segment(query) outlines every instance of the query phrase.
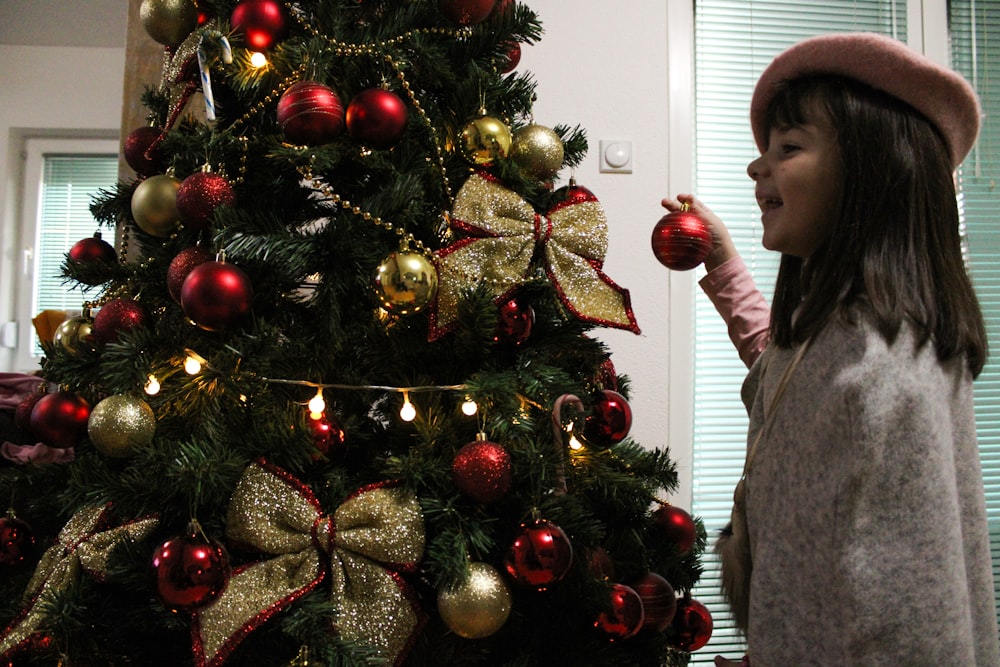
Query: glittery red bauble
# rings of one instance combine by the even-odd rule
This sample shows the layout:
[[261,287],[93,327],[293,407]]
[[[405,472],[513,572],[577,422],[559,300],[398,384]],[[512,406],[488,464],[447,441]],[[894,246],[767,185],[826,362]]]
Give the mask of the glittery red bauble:
[[142,327],[148,327],[150,323],[150,316],[144,307],[134,300],[127,298],[119,298],[111,301],[101,307],[94,319],[92,334],[95,341],[103,346],[118,340],[120,333]]
[[677,547],[678,554],[683,555],[690,551],[696,539],[696,527],[693,518],[687,511],[672,505],[664,504],[653,513],[654,523]]
[[123,156],[127,164],[138,174],[142,176],[151,176],[163,172],[166,160],[164,155],[158,146],[151,148],[160,138],[163,132],[160,128],[149,126],[144,126],[131,131],[123,143]]
[[671,269],[680,271],[692,269],[703,263],[712,250],[712,234],[708,227],[700,218],[690,211],[675,211],[663,216],[656,224],[652,232],[651,243],[653,253],[661,263]]
[[516,345],[520,345],[528,339],[535,321],[535,313],[531,305],[517,298],[513,298],[506,301],[499,306],[498,317],[494,335],[494,342]]
[[222,205],[232,205],[235,200],[235,194],[228,180],[220,175],[209,172],[196,172],[183,180],[177,192],[176,203],[178,213],[181,220],[190,228],[197,231],[203,230],[209,226],[216,208]]
[[92,237],[82,239],[74,244],[69,251],[68,255],[70,260],[80,263],[113,263],[117,261],[117,255],[113,247],[107,242],[103,240],[101,232],[97,231]]
[[253,296],[252,284],[246,273],[233,264],[217,261],[209,261],[196,266],[188,275],[181,288],[181,305],[185,315],[201,328],[210,331],[220,331],[239,324],[246,320],[250,312]]
[[509,47],[506,56],[506,60],[503,64],[500,71],[505,74],[514,70],[520,62],[522,51],[521,45],[517,42],[512,42]]
[[545,520],[540,520],[522,526],[508,550],[505,559],[505,568],[509,575],[520,584],[542,590],[563,579],[571,567],[573,556],[572,546],[565,532],[555,524]]
[[156,549],[152,558],[151,567],[158,597],[165,606],[178,611],[195,611],[214,601],[225,591],[231,576],[231,569],[228,555],[221,543],[198,534],[190,534],[168,540]]
[[319,419],[309,419],[310,432],[317,451],[313,458],[317,460],[324,456],[331,459],[339,458],[343,454],[346,440],[346,434],[340,422],[334,418],[324,416]]
[[591,414],[585,418],[582,434],[584,440],[593,447],[600,448],[608,448],[622,441],[629,433],[632,423],[632,414],[631,409],[624,397],[616,391],[606,389],[599,392],[597,400],[592,407]]
[[26,396],[18,405],[15,410],[14,421],[15,425],[20,429],[24,431],[30,431],[30,417],[34,407],[42,397],[47,394],[36,391]]
[[276,0],[243,0],[233,9],[230,19],[230,24],[234,31],[245,35],[247,46],[253,50],[262,51],[268,49],[274,43],[283,39],[287,36],[289,20],[282,3]]
[[670,626],[669,643],[681,651],[690,652],[696,651],[706,645],[711,637],[713,629],[713,621],[709,610],[699,601],[686,597],[678,600],[674,617]]
[[607,635],[612,641],[626,639],[636,634],[643,627],[644,617],[644,610],[642,602],[637,592],[630,587],[622,584],[614,584],[609,594],[610,598],[610,610],[601,612],[593,625]]
[[630,584],[642,601],[644,612],[643,628],[656,633],[663,632],[670,624],[675,614],[677,603],[675,591],[669,582],[659,574],[650,572]]
[[376,149],[387,149],[399,141],[405,131],[408,115],[406,105],[400,97],[393,92],[379,88],[371,88],[362,91],[353,97],[346,110],[346,125],[348,133],[353,139],[368,147]]
[[200,246],[192,246],[181,251],[176,255],[168,266],[166,283],[169,294],[176,302],[180,303],[182,286],[189,273],[197,266],[213,259],[212,253]]
[[300,81],[290,86],[280,97],[277,106],[277,119],[288,143],[302,145],[320,145],[329,143],[339,136],[344,127],[344,111],[340,99],[330,87],[314,81]]
[[497,443],[482,439],[466,444],[457,453],[452,462],[452,478],[455,485],[461,492],[476,502],[487,504],[498,501],[509,492],[512,482],[511,464],[509,455],[505,448]]
[[20,564],[33,553],[35,542],[35,537],[29,524],[22,520],[8,516],[0,518],[0,566],[11,566]]
[[438,9],[445,17],[462,25],[473,25],[484,21],[494,9],[495,0],[438,0]]
[[58,391],[44,396],[37,402],[32,411],[29,422],[31,433],[48,446],[61,449],[75,446],[85,436],[91,409],[88,402],[76,392]]

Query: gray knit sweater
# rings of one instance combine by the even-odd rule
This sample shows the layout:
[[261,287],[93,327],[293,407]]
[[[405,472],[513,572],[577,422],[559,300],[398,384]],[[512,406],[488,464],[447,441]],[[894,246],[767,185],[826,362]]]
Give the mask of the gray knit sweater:
[[[753,559],[748,639],[753,667],[848,666],[999,666],[1000,656],[985,504],[973,409],[972,380],[962,360],[940,363],[931,345],[916,348],[911,330],[905,328],[891,346],[862,315],[855,324],[830,323],[814,342],[793,373],[766,438],[761,441],[747,483],[747,515]],[[795,351],[774,348],[756,359],[744,384],[742,396],[750,414],[749,443],[761,428],[775,388]]]

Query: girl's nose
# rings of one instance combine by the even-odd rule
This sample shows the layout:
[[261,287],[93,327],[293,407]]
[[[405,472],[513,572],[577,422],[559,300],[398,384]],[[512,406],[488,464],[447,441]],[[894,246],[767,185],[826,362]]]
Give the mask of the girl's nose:
[[763,156],[761,156],[749,163],[747,167],[747,173],[750,178],[755,181],[758,179],[759,175],[763,168]]

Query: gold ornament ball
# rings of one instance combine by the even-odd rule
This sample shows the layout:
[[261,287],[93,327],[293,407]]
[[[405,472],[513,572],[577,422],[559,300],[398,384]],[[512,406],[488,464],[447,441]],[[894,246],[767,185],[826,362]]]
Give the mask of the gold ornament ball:
[[174,46],[180,44],[198,26],[198,10],[194,0],[142,0],[140,7],[140,19],[146,31],[155,41],[168,46]]
[[502,122],[493,117],[482,115],[467,124],[462,130],[459,140],[459,146],[464,157],[469,161],[478,166],[490,166],[498,159],[506,158],[511,149],[512,137],[509,128]]
[[93,319],[85,316],[76,316],[63,321],[57,328],[53,336],[53,345],[60,347],[73,356],[78,356],[87,351],[94,351],[96,347],[92,334],[93,324]]
[[564,159],[564,150],[563,143],[559,136],[551,129],[537,124],[530,124],[514,132],[511,153],[511,157],[524,171],[540,180],[548,180],[554,177],[561,167]]
[[88,434],[95,447],[102,453],[113,458],[124,458],[131,455],[135,447],[149,444],[154,436],[156,424],[155,414],[147,403],[139,398],[122,395],[113,395],[102,400],[92,409],[88,422]]
[[140,229],[153,236],[165,238],[179,225],[179,216],[176,203],[177,195],[181,182],[173,176],[161,174],[146,179],[136,188],[131,199],[131,210],[133,218]]
[[497,632],[506,622],[511,610],[512,600],[511,593],[503,578],[496,569],[486,563],[474,562],[469,565],[470,570],[468,579],[454,589],[439,591],[437,603],[438,610],[445,624],[459,636],[470,639],[484,638]]
[[375,278],[376,292],[382,308],[392,314],[407,315],[417,312],[434,300],[437,293],[438,283],[438,276],[436,268],[429,258],[421,253],[409,252],[396,252],[391,255],[378,266]]

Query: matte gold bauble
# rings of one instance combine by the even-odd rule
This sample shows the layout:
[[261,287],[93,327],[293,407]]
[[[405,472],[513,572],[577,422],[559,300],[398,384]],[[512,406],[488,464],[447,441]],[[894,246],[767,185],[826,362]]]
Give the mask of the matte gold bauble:
[[140,6],[140,19],[146,31],[155,41],[168,46],[174,46],[180,44],[198,25],[198,10],[194,0],[143,0]]
[[131,201],[132,216],[139,228],[151,236],[165,238],[179,225],[179,216],[176,203],[178,190],[182,182],[173,176],[161,174],[145,179],[134,191]]
[[417,312],[433,301],[437,293],[438,283],[437,269],[428,257],[420,253],[400,251],[392,254],[379,265],[376,272],[375,281],[376,292],[382,308],[393,314],[406,315]]
[[135,447],[149,444],[154,436],[156,424],[155,416],[149,405],[141,399],[135,397],[122,395],[113,395],[102,400],[92,409],[88,422],[87,429],[89,437],[96,449],[105,455],[114,458],[125,458],[132,454]]
[[495,118],[485,115],[481,115],[470,122],[463,128],[459,138],[458,145],[464,157],[477,166],[491,166],[496,160],[507,157],[511,149],[512,138],[509,128],[502,122]]
[[442,590],[438,594],[438,610],[445,624],[454,632],[464,638],[473,639],[486,637],[495,633],[504,625],[511,611],[512,598],[509,588],[498,571],[488,564],[480,562],[474,562],[469,565],[470,572],[467,580],[453,589]]
[[93,319],[87,315],[82,315],[65,319],[57,328],[53,336],[53,343],[56,347],[60,347],[73,356],[78,356],[87,351],[92,351],[96,349],[95,341],[92,335]]
[[548,180],[555,176],[562,165],[564,157],[564,150],[563,143],[559,136],[551,129],[537,124],[532,124],[514,131],[510,156],[524,171],[540,180]]

